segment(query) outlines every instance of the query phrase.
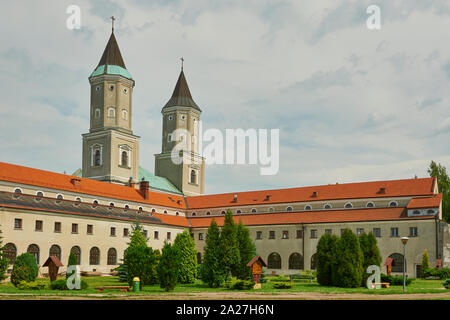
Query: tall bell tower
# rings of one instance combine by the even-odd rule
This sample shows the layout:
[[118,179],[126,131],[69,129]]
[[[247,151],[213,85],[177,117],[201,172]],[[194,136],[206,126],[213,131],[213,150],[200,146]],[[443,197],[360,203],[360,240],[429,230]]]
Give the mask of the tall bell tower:
[[[193,100],[186,80],[182,66],[180,74],[171,98],[162,109],[163,126],[162,131],[162,152],[155,155],[155,175],[165,177],[187,196],[192,195],[204,194],[204,180],[205,162],[203,157],[199,153],[200,115],[202,111]],[[172,158],[172,150],[178,148],[179,162],[174,162]]]
[[132,176],[133,180],[138,180],[139,160],[139,137],[132,133],[132,95],[135,82],[126,68],[115,37],[113,24],[112,32],[108,42],[98,65],[89,78],[91,88],[90,107],[90,128],[89,133],[83,134],[82,171],[83,177],[114,183],[127,184]]

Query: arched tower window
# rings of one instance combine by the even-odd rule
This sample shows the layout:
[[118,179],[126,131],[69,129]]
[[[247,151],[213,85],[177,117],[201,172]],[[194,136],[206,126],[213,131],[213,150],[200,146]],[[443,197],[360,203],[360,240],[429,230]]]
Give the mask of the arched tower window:
[[114,118],[115,116],[115,108],[113,107],[109,107],[108,110],[108,117],[110,117]]
[[122,166],[128,167],[128,153],[126,151],[122,151],[121,156]]
[[128,114],[127,110],[123,109],[122,112],[122,116],[123,120],[128,120]]
[[190,183],[195,184],[197,183],[197,174],[195,170],[193,169],[191,169],[190,176]]

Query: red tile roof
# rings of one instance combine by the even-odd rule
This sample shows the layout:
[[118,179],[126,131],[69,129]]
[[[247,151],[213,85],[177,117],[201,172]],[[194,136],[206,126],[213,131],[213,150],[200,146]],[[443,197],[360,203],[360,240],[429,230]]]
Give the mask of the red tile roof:
[[165,214],[152,213],[154,214],[152,215],[159,219],[164,223],[168,225],[172,225],[179,226],[189,227],[190,225],[187,218],[184,216],[177,216]]
[[[145,199],[138,189],[121,185],[104,182],[57,173],[21,166],[0,162],[0,180],[29,185],[69,191],[84,194],[118,199],[126,201],[130,201],[163,206],[180,209],[185,209],[185,204],[184,197],[176,195],[149,191],[149,198]],[[74,185],[73,179],[79,179],[79,186]]]
[[[241,219],[243,224],[248,226],[255,225],[273,225],[306,223],[304,224],[321,223],[352,222],[379,221],[410,219],[421,219],[434,218],[434,216],[408,217],[405,208],[397,207],[393,208],[381,208],[359,209],[333,210],[293,212],[260,214],[234,215],[233,218],[237,224]],[[214,218],[218,225],[223,226],[225,216],[217,216],[215,217],[189,217],[189,221],[193,227],[208,227]]]
[[[272,190],[254,191],[187,197],[186,199],[189,209],[199,209],[219,207],[227,207],[249,205],[274,204],[279,203],[313,201],[347,199],[370,198],[413,196],[425,196],[434,194],[435,178],[423,178],[421,179],[415,179],[395,180],[341,184],[306,187]],[[234,195],[237,195],[237,201],[234,200]]]
[[407,206],[408,209],[423,208],[433,208],[440,207],[441,202],[442,198],[442,194],[437,194],[431,197],[417,198],[415,198],[411,199]]

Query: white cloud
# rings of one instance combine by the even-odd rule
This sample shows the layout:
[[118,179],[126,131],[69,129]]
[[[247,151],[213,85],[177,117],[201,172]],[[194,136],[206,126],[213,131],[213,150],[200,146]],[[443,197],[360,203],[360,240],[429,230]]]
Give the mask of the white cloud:
[[133,132],[141,136],[140,161],[143,167],[153,171],[155,154],[161,151],[161,109],[170,97],[179,73],[179,57],[185,57],[185,71],[194,99],[203,111],[202,117],[205,128],[280,128],[280,173],[272,177],[259,176],[259,166],[213,166],[206,169],[207,192],[218,192],[370,180],[426,176],[426,167],[432,159],[450,168],[450,122],[448,114],[450,75],[450,49],[447,33],[450,26],[448,2],[442,1],[380,1],[382,30],[370,31],[365,26],[367,1],[244,1],[116,1],[110,0],[96,1],[80,0],[82,29],[71,31],[66,28],[66,8],[72,1],[31,1],[1,2],[0,11],[9,13],[3,17],[4,28],[0,29],[0,83],[2,95],[0,113],[0,137],[4,142],[1,160],[59,172],[75,170],[81,166],[81,134],[89,130],[89,75],[98,63],[110,33],[110,15],[117,15],[115,32],[127,67],[136,81],[133,102]]

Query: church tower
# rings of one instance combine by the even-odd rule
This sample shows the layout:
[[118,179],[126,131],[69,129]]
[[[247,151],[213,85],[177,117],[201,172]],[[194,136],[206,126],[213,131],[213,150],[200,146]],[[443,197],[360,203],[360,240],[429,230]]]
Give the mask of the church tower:
[[[155,175],[165,177],[187,196],[192,195],[204,194],[204,178],[205,162],[203,157],[199,153],[200,116],[201,110],[193,100],[182,68],[171,98],[162,109],[163,126],[162,131],[162,152],[155,155]],[[180,161],[177,163],[172,160],[172,149],[179,148],[179,155]]]
[[115,37],[113,27],[111,35],[98,65],[89,78],[91,88],[90,103],[90,128],[89,133],[83,134],[82,171],[83,177],[114,183],[127,184],[132,176],[133,180],[138,180],[139,160],[139,137],[132,133],[132,96],[135,83],[130,74],[126,68]]

